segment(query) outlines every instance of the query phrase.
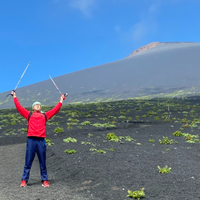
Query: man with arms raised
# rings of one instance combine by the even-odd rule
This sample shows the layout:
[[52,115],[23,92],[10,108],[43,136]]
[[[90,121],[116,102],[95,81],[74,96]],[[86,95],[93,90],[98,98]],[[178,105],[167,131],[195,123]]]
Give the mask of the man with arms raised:
[[56,114],[58,113],[62,105],[64,99],[65,99],[64,95],[61,95],[60,100],[56,106],[54,108],[47,112],[43,113],[41,110],[41,103],[39,102],[34,102],[32,106],[33,112],[31,112],[22,107],[19,102],[14,91],[12,91],[11,94],[13,98],[16,108],[21,115],[27,119],[28,124],[27,141],[26,152],[24,170],[22,176],[22,180],[20,186],[20,187],[24,187],[27,185],[29,178],[31,168],[35,155],[36,152],[37,154],[40,165],[40,171],[42,182],[42,186],[47,187],[49,187],[50,182],[48,180],[48,176],[46,166],[46,144],[45,140],[46,136],[46,131],[45,126],[47,121]]

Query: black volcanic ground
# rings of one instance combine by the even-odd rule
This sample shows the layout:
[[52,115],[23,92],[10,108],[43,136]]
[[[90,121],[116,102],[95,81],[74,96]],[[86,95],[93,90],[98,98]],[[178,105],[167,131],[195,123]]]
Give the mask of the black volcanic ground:
[[[82,70],[61,76],[54,79],[60,89],[63,93],[67,92],[69,95],[67,103],[78,102],[83,102],[100,101],[122,99],[152,95],[159,95],[164,96],[167,94],[172,94],[172,96],[180,96],[184,95],[183,91],[190,95],[193,95],[200,92],[200,81],[199,77],[200,71],[199,65],[200,61],[200,43],[164,43],[164,44],[136,53],[118,61]],[[50,80],[41,82],[18,89],[17,94],[20,100],[24,106],[30,106],[35,100],[39,100],[45,105],[54,105],[59,99],[59,94]],[[0,94],[0,108],[9,108],[14,106],[11,99],[6,102],[4,102],[7,92]]]
[[[1,162],[0,169],[0,200],[7,200],[25,199],[36,200],[44,199],[55,200],[125,200],[129,190],[135,191],[144,187],[145,197],[141,199],[164,200],[196,200],[200,198],[200,170],[199,165],[200,159],[199,144],[200,114],[200,97],[192,97],[187,99],[157,99],[146,101],[139,100],[119,101],[106,103],[90,104],[83,104],[63,106],[59,113],[47,123],[47,139],[51,139],[54,144],[47,149],[47,167],[51,184],[50,188],[42,188],[40,180],[38,159],[34,161],[29,182],[27,188],[20,188],[21,175],[23,170],[26,145],[26,121],[17,113],[15,109],[5,109],[0,110],[0,158]],[[158,166],[165,167],[166,165],[171,168],[171,173],[161,174],[158,170]],[[118,137],[119,141],[115,142],[107,140],[107,133],[113,133]],[[163,137],[168,137],[169,140],[173,140],[171,144],[160,144],[158,140],[163,140]],[[62,140],[70,137],[78,140],[74,143],[66,143]],[[76,150],[76,154],[68,154],[63,152],[67,149]],[[179,137],[172,135],[177,131],[181,131],[181,133],[189,133]],[[61,133],[55,133],[54,130],[59,127],[65,131]]]

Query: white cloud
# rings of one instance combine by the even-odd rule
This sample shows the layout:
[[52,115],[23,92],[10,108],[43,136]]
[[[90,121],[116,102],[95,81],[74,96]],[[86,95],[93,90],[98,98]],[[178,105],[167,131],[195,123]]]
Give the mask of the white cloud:
[[141,39],[147,35],[149,31],[149,27],[150,28],[146,21],[141,21],[139,22],[133,26],[133,30],[130,30],[131,34],[131,40],[136,41],[140,40]]
[[141,17],[140,21],[139,21],[133,26],[132,39],[133,41],[137,41],[142,39],[146,37],[147,35],[151,35],[156,33],[157,29],[157,14],[159,11],[159,5],[157,4],[153,4],[149,6],[147,11]]
[[154,3],[144,9],[140,11],[139,16],[139,20],[134,23],[136,24],[133,24],[126,29],[128,30],[124,31],[119,25],[117,26],[115,26],[115,30],[119,35],[123,42],[140,42],[148,36],[156,34],[158,25],[157,24],[157,15],[159,12],[159,7],[160,5],[154,1]]
[[70,6],[71,6],[81,11],[83,14],[84,15],[88,17],[91,17],[92,10],[95,6],[95,2],[97,1],[94,0],[74,0],[70,1]]

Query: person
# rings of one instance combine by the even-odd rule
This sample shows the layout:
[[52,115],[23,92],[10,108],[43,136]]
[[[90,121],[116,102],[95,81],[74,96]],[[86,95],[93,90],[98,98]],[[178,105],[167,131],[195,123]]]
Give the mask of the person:
[[46,187],[50,187],[50,182],[48,180],[48,176],[46,166],[46,144],[45,140],[46,136],[46,131],[45,127],[46,121],[47,121],[56,114],[58,113],[62,105],[64,98],[65,100],[64,95],[61,95],[60,100],[56,106],[52,109],[49,111],[45,112],[45,113],[41,111],[41,103],[37,101],[32,104],[32,106],[33,112],[27,110],[23,107],[20,105],[19,101],[16,96],[16,93],[12,90],[11,94],[13,97],[14,103],[16,107],[16,108],[21,115],[26,118],[28,123],[27,140],[26,149],[25,162],[24,169],[21,182],[20,187],[26,187],[29,179],[31,167],[35,156],[35,153],[37,153],[38,158],[40,166],[40,173],[42,181],[42,186]]

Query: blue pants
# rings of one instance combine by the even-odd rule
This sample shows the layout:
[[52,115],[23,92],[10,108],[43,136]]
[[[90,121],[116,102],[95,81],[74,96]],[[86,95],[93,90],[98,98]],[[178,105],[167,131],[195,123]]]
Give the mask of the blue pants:
[[47,180],[48,180],[48,178],[46,166],[46,143],[44,138],[32,137],[28,137],[27,140],[26,154],[25,158],[25,162],[24,171],[22,176],[22,180],[26,180],[27,181],[29,180],[30,172],[35,155],[36,152],[37,154],[40,166],[40,172],[42,181]]

